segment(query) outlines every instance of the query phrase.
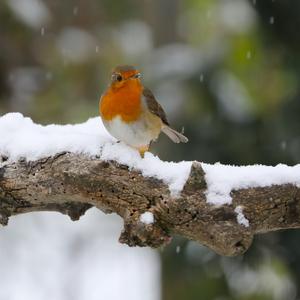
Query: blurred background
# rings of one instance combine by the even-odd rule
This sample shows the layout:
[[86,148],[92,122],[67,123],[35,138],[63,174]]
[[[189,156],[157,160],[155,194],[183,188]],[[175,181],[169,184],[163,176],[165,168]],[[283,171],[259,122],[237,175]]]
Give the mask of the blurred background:
[[[98,98],[109,83],[111,69],[117,64],[132,64],[140,68],[145,83],[154,93],[167,112],[171,124],[179,130],[183,127],[191,142],[175,146],[162,135],[151,150],[165,160],[197,160],[212,163],[219,161],[228,164],[298,164],[300,159],[300,53],[300,1],[292,0],[125,0],[120,1],[98,0],[0,0],[0,115],[16,110],[40,123],[78,123],[98,114]],[[235,258],[224,258],[193,242],[177,238],[165,250],[131,249],[116,242],[122,224],[118,217],[106,216],[92,209],[78,222],[72,223],[65,216],[49,213],[42,213],[19,216],[12,219],[9,226],[0,230],[0,299],[46,299],[120,299],[173,300],[182,299],[227,300],[231,299],[288,300],[300,299],[300,233],[296,230],[258,236],[250,250],[243,256]]]

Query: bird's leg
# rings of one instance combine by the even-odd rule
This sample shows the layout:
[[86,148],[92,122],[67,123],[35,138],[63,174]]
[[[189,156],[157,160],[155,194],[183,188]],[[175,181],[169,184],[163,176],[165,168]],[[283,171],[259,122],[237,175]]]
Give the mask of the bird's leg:
[[139,152],[141,157],[144,158],[145,151],[146,153],[149,149],[149,145],[145,145],[147,146],[138,147],[137,149]]

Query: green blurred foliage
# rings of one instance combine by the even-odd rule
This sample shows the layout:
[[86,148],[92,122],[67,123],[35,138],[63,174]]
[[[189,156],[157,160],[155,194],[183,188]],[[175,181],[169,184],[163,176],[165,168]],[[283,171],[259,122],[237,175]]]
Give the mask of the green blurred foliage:
[[[188,0],[140,1],[134,0],[114,1],[76,0],[56,1],[46,0],[42,2],[42,11],[31,10],[31,20],[23,16],[11,0],[2,0],[0,6],[0,114],[12,111],[19,111],[41,123],[76,123],[98,114],[98,100],[109,81],[111,69],[118,64],[133,64],[140,67],[144,75],[144,81],[155,93],[164,107],[172,124],[177,128],[183,126],[190,141],[187,145],[173,145],[163,136],[152,150],[165,160],[198,160],[212,163],[249,164],[258,163],[275,165],[279,163],[296,164],[300,159],[299,115],[300,37],[300,2],[272,0]],[[240,258],[221,258],[205,248],[192,242],[177,239],[162,253],[163,269],[163,299],[203,299],[207,300],[246,299],[299,299],[300,267],[300,237],[296,230],[282,233],[270,234],[257,238],[249,252]],[[29,5],[38,1],[24,0]]]

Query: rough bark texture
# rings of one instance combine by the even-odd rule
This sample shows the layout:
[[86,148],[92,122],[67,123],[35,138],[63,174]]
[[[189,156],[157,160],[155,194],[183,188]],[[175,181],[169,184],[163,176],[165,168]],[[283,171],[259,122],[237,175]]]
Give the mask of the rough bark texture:
[[[0,164],[0,224],[6,225],[10,216],[22,213],[36,211],[56,211],[69,215],[72,220],[76,220],[94,205],[106,213],[115,212],[124,219],[124,229],[120,237],[120,242],[133,246],[144,246],[159,247],[169,243],[172,234],[177,234],[196,241],[209,247],[222,255],[237,255],[246,251],[251,244],[254,234],[283,229],[300,227],[300,189],[292,185],[281,185],[262,188],[255,188],[232,191],[232,204],[218,207],[208,204],[205,198],[206,184],[203,171],[200,163],[194,161],[189,178],[179,198],[174,199],[170,195],[167,185],[155,178],[143,177],[140,172],[128,169],[128,167],[112,161],[108,162],[95,158],[68,153],[60,153],[54,157],[50,157],[33,162],[28,162],[24,159],[14,163],[5,162],[6,158],[2,157]],[[246,227],[237,223],[237,215],[234,210],[238,206],[242,206],[244,216],[249,220],[250,226]],[[151,211],[156,219],[153,224],[145,224],[140,221],[140,215],[146,211]]]

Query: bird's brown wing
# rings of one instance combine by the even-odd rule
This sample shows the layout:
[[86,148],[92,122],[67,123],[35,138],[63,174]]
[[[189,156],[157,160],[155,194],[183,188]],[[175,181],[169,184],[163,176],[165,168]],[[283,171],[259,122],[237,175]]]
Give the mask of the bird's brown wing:
[[169,126],[169,122],[168,121],[165,113],[163,109],[159,103],[156,100],[153,94],[149,89],[145,88],[144,88],[143,92],[143,96],[145,97],[147,108],[148,106],[149,111],[160,118],[164,124]]

